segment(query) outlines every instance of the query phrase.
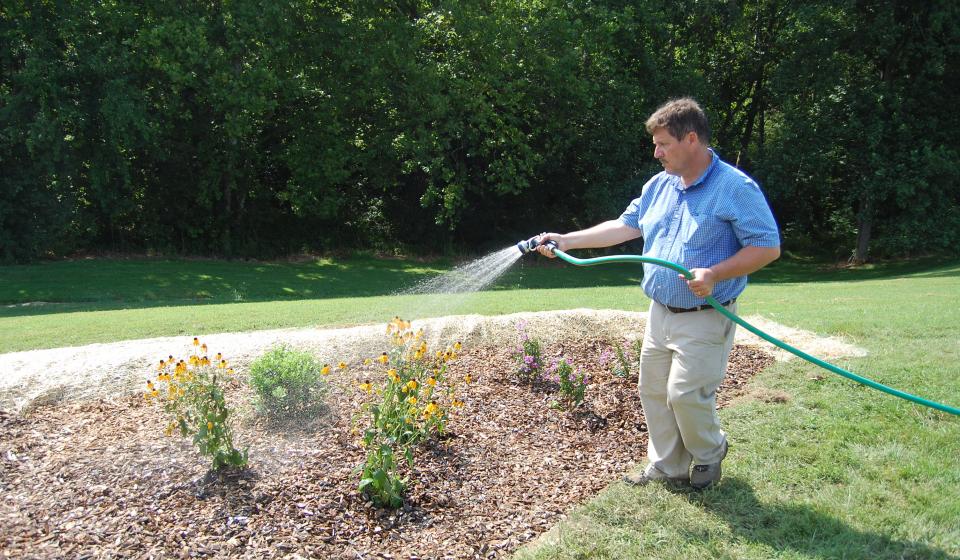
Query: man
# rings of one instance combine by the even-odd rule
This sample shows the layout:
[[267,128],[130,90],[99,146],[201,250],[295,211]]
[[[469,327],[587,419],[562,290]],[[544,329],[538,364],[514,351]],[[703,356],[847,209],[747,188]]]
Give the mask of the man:
[[[689,269],[694,277],[690,281],[667,268],[645,263],[642,286],[651,303],[641,351],[639,391],[648,427],[648,465],[644,471],[624,477],[627,482],[640,485],[656,480],[687,483],[701,490],[719,481],[728,444],[716,411],[716,391],[722,381],[734,338],[735,324],[707,304],[705,298],[710,295],[736,314],[736,299],[746,286],[747,276],[780,256],[778,228],[760,188],[750,177],[720,159],[708,146],[710,134],[707,118],[695,100],[684,98],[666,102],[646,121],[646,129],[653,136],[654,156],[665,170],[651,178],[617,221],[611,220],[583,230],[563,234],[543,233],[540,242],[555,241],[560,250],[607,247],[643,236],[644,255],[678,263]],[[540,245],[539,253],[554,258],[550,248]]]

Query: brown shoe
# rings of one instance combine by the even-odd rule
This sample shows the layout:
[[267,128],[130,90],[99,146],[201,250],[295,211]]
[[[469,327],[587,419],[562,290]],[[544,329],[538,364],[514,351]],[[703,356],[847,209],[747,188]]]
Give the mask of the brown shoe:
[[691,480],[687,477],[670,477],[652,465],[648,465],[646,469],[640,472],[628,474],[623,477],[623,481],[628,484],[636,486],[642,486],[655,481],[660,481],[672,484],[687,484]]
[[726,457],[728,449],[728,445],[725,440],[723,451],[719,461],[712,464],[694,465],[691,472],[690,481],[691,486],[697,489],[704,489],[720,481],[722,475],[721,462]]

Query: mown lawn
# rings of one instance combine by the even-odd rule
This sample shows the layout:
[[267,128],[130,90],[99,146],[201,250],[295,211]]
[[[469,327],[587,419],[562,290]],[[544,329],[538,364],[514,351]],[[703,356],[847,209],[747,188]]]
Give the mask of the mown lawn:
[[[725,480],[718,488],[699,493],[656,487],[635,489],[616,483],[572,513],[568,519],[517,556],[531,558],[960,558],[960,419],[873,391],[802,362],[777,363],[755,379],[751,387],[758,396],[774,391],[787,396],[785,403],[748,398],[720,412],[733,447],[724,465]],[[557,263],[526,261],[512,269],[492,290],[466,296],[395,296],[396,291],[448,268],[450,264],[356,257],[295,263],[254,263],[211,261],[105,260],[53,263],[0,269],[0,352],[156,336],[303,326],[326,326],[383,322],[396,315],[412,318],[459,313],[489,314],[580,307],[643,310],[648,302],[637,287],[638,266],[620,265],[579,269]],[[956,406],[960,405],[960,324],[954,316],[960,305],[960,263],[931,260],[903,262],[847,270],[787,259],[756,275],[742,300],[741,311],[826,335],[841,336],[870,351],[866,358],[840,360],[840,366],[903,390]]]

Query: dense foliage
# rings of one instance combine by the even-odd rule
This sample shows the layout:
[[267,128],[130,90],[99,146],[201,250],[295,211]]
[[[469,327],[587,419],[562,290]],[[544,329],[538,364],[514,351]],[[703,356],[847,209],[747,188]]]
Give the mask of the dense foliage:
[[94,250],[257,256],[342,248],[427,251],[484,251],[540,231],[582,227],[617,215],[657,167],[643,122],[665,99],[690,94],[703,102],[714,124],[716,150],[761,180],[790,246],[827,248],[837,256],[955,251],[960,239],[960,157],[954,135],[960,116],[950,109],[960,101],[960,6],[948,0],[902,1],[681,0],[676,2],[527,0],[452,2],[401,0],[392,2],[296,1],[175,2],[116,0],[108,2],[5,2],[0,16],[0,262]]
[[249,384],[254,390],[258,407],[265,415],[278,419],[303,415],[322,406],[324,397],[329,389],[325,378],[330,372],[330,366],[319,362],[311,353],[294,349],[284,345],[278,345],[270,349],[251,363],[249,369]]

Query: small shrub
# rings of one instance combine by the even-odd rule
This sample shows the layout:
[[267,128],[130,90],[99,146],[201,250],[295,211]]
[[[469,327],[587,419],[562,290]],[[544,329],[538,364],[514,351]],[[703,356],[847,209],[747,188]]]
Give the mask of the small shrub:
[[515,373],[518,380],[524,383],[531,383],[539,377],[542,369],[543,363],[540,344],[539,340],[530,337],[526,330],[526,321],[519,321],[516,326],[519,337],[519,345],[515,350],[514,355],[517,361],[517,369]]
[[559,384],[559,397],[557,405],[562,408],[569,410],[577,407],[583,402],[588,381],[586,374],[580,368],[575,372],[565,358],[561,358],[552,365],[546,372],[546,380]]
[[365,359],[365,364],[375,364],[378,371],[372,381],[361,383],[358,388],[366,397],[355,417],[355,424],[363,426],[360,444],[368,450],[366,461],[357,468],[362,477],[358,489],[379,506],[396,508],[401,505],[407,482],[397,474],[397,455],[404,456],[409,467],[414,465],[414,447],[420,442],[434,435],[443,434],[451,412],[465,404],[456,397],[462,383],[468,385],[472,380],[470,374],[461,379],[450,379],[447,374],[447,367],[461,347],[459,342],[432,354],[423,338],[423,330],[413,332],[409,322],[396,318],[387,326],[387,333],[392,339],[392,349],[376,358]]
[[259,406],[269,416],[278,417],[291,413],[299,413],[313,409],[327,393],[327,385],[324,378],[330,371],[330,365],[322,365],[311,353],[295,350],[282,345],[273,348],[258,358],[250,365],[249,382],[256,394]]
[[233,376],[233,368],[228,368],[227,361],[218,353],[212,362],[207,355],[207,347],[194,337],[193,341],[194,351],[186,360],[181,359],[174,362],[173,356],[160,361],[156,378],[160,388],[151,380],[147,381],[146,400],[159,402],[169,419],[165,432],[169,437],[178,429],[183,437],[192,437],[201,454],[212,459],[211,470],[216,471],[228,466],[242,467],[247,464],[248,450],[240,451],[234,447],[231,427],[228,420],[231,411],[226,402],[223,389],[224,376]]
[[619,342],[615,342],[613,347],[616,358],[616,363],[613,368],[613,374],[616,376],[625,378],[630,376],[631,372],[631,366],[630,361]]

